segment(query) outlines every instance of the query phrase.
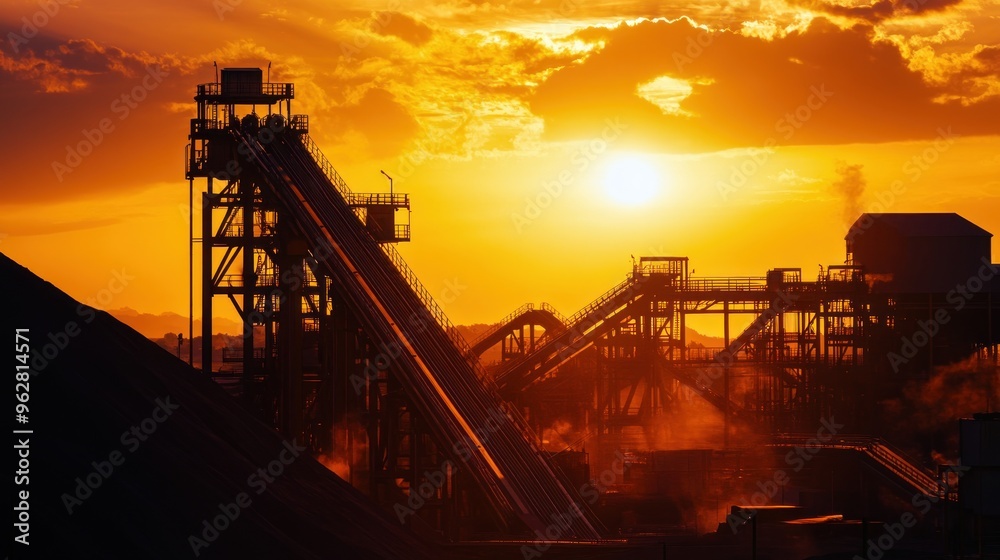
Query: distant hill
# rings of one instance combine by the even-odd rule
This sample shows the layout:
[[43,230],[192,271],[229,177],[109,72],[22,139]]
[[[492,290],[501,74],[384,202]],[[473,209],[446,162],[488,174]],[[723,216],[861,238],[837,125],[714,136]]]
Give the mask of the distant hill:
[[[171,352],[176,352],[176,333],[181,332],[187,335],[188,325],[187,318],[177,314],[168,312],[159,314],[140,313],[130,308],[122,308],[108,311],[110,314]],[[240,325],[234,321],[216,318],[213,324],[214,329],[213,344],[221,360],[221,347],[239,347]],[[720,348],[724,346],[722,338],[702,334],[689,327],[686,331],[687,342],[689,346],[715,347]],[[491,324],[478,323],[470,325],[456,325],[456,329],[470,344],[490,328]],[[483,364],[490,364],[500,361],[500,344],[485,351],[480,359]],[[200,364],[200,337],[201,321],[195,320],[196,365]]]
[[[108,313],[150,339],[157,339],[162,338],[168,333],[183,333],[187,336],[189,325],[188,318],[173,312],[168,312],[157,314],[143,313],[131,308],[125,307],[106,311]],[[214,333],[239,334],[242,330],[240,324],[235,321],[219,318],[215,318],[212,325]],[[194,320],[194,335],[200,335],[201,329],[201,320]]]

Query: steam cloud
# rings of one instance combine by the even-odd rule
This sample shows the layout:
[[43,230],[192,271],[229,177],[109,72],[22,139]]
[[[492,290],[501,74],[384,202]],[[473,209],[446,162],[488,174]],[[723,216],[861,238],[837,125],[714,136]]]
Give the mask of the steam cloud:
[[839,178],[832,183],[834,190],[843,197],[843,217],[847,225],[851,225],[860,215],[862,211],[860,202],[865,190],[867,182],[862,173],[863,164],[848,164],[843,161],[838,161],[835,170]]

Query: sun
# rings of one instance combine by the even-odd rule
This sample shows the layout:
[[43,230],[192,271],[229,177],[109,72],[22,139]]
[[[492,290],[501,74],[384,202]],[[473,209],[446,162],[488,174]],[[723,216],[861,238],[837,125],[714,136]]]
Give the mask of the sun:
[[638,206],[649,202],[659,194],[664,185],[659,172],[654,164],[646,156],[635,154],[623,154],[615,157],[606,168],[603,183],[605,195],[612,201],[623,206]]

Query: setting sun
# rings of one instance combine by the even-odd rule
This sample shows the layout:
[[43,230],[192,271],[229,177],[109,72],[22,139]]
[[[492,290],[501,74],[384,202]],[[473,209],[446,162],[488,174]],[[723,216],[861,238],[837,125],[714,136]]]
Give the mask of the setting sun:
[[611,200],[621,205],[630,206],[636,206],[649,202],[662,192],[665,185],[659,171],[646,157],[634,154],[617,156],[608,166],[604,173],[603,184],[605,195]]

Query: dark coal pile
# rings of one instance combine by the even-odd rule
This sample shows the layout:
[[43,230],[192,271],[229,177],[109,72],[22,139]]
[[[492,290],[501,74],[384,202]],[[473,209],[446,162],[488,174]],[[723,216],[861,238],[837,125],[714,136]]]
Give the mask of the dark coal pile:
[[[215,383],[106,313],[87,308],[8,258],[0,254],[0,281],[11,295],[8,334],[13,340],[15,328],[28,328],[35,374],[31,379],[28,422],[30,455],[30,557],[40,558],[195,558],[298,559],[343,558],[358,559],[441,558],[441,551],[424,542],[327,469],[246,412]],[[17,559],[25,549],[15,543]]]

